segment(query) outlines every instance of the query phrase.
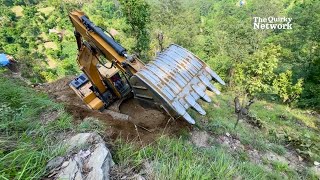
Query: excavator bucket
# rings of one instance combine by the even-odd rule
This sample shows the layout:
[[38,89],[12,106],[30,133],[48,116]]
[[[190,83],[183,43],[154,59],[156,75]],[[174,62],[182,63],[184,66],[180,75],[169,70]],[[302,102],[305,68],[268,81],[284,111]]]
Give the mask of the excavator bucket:
[[160,106],[172,116],[176,118],[178,117],[182,117],[191,124],[195,124],[195,120],[189,115],[187,111],[189,108],[193,108],[202,115],[206,114],[205,110],[199,105],[198,100],[201,99],[207,102],[212,102],[206,91],[207,89],[220,95],[220,91],[209,81],[214,80],[225,86],[225,82],[207,65],[203,61],[187,50],[177,45],[172,44],[157,56],[154,60],[147,64],[141,69],[130,79],[135,97],[147,101],[152,101],[153,104],[157,104]]

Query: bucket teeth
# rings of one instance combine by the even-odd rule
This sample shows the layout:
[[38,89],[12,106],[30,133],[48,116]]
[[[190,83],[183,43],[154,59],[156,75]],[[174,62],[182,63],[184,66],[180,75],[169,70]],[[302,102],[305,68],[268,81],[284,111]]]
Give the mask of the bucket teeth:
[[185,100],[186,98],[186,100],[189,104],[191,106],[198,111],[201,115],[205,115],[206,113],[196,101],[191,95],[187,95],[189,96],[186,96]]
[[190,52],[182,47],[172,44],[166,50],[157,56],[156,59],[148,64],[142,69],[135,74],[140,79],[151,88],[157,97],[160,97],[161,101],[168,112],[175,117],[182,117],[191,124],[195,124],[195,120],[188,114],[187,109],[192,108],[202,115],[206,114],[205,110],[200,105],[197,101],[201,98],[203,100],[207,102],[211,102],[210,98],[206,93],[206,89],[214,92],[220,95],[220,91],[209,81],[214,80],[225,86],[225,82],[212,70],[202,61]]
[[195,120],[187,113],[186,114],[182,116],[185,120],[191,124],[195,124]]
[[205,68],[208,73],[221,84],[224,85],[225,85],[225,82],[212,70],[208,67]]

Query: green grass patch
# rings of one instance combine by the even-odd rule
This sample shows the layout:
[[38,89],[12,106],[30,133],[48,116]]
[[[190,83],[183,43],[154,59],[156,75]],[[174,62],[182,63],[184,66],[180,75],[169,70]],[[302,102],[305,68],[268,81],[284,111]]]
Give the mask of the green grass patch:
[[71,117],[67,114],[63,112],[56,120],[46,125],[40,121],[40,114],[45,111],[60,111],[64,108],[59,104],[53,102],[44,94],[36,92],[29,88],[24,87],[22,82],[0,78],[0,101],[1,103],[0,110],[0,177],[7,179],[36,179],[42,176],[44,172],[44,167],[49,159],[61,153],[63,150],[57,142],[53,141],[55,132],[67,130],[71,128]]
[[[120,140],[116,143],[117,147],[114,155],[114,159],[118,165],[132,167],[138,171],[143,167],[143,163],[147,161],[152,164],[154,174],[150,175],[156,179],[232,179],[236,178],[255,179],[268,179],[275,176],[271,173],[267,172],[264,168],[259,165],[251,163],[250,161],[244,160],[237,156],[234,156],[221,146],[215,146],[208,148],[198,148],[182,138],[170,138],[163,136],[153,144],[140,149],[129,143],[125,143]],[[280,177],[280,173],[276,175]]]
[[233,101],[234,95],[230,92],[226,92],[225,94],[217,96],[212,96],[212,100],[216,105],[206,103],[202,103],[207,113],[205,117],[199,115],[195,112],[191,111],[192,116],[196,118],[198,123],[200,119],[203,119],[208,122],[204,124],[199,123],[196,125],[201,129],[209,131],[217,135],[222,135],[226,133],[229,133],[240,140],[242,144],[250,146],[260,151],[272,151],[280,155],[284,155],[286,152],[285,145],[289,145],[300,153],[301,156],[311,161],[320,161],[320,137],[318,136],[319,130],[316,125],[317,121],[318,121],[316,116],[312,116],[310,112],[306,110],[297,109],[293,109],[285,105],[272,103],[257,99],[250,109],[251,115],[259,118],[265,128],[260,129],[254,127],[243,121],[234,129],[234,126],[236,122],[236,116],[234,112],[234,106]]
[[[0,159],[0,179],[38,179],[44,175],[47,161],[56,156],[64,153],[64,149],[59,141],[63,138],[63,134],[78,131],[99,131],[102,126],[92,119],[88,119],[77,126],[72,123],[72,116],[65,112],[63,105],[53,102],[46,94],[34,91],[32,88],[25,87],[23,82],[11,79],[0,78]],[[58,116],[54,119],[47,122],[43,120],[42,114],[49,112],[58,112]],[[61,136],[59,140],[57,134]]]

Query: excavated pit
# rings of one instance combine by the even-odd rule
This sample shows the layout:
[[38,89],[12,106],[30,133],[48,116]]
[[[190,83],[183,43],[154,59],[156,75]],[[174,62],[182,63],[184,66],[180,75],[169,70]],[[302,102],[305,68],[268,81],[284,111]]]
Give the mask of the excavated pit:
[[168,135],[177,135],[182,129],[186,130],[190,130],[191,126],[183,120],[178,119],[169,121],[170,117],[162,112],[154,109],[148,109],[141,106],[138,101],[132,98],[123,101],[120,106],[120,113],[127,115],[131,118],[127,122],[122,119],[118,119],[106,112],[102,112],[89,109],[73,91],[68,85],[69,83],[74,77],[65,77],[54,82],[45,84],[39,87],[40,91],[45,91],[52,98],[56,101],[65,104],[66,110],[71,114],[72,114],[76,123],[80,123],[85,117],[93,117],[98,119],[103,122],[106,126],[105,136],[113,140],[119,138],[141,144],[148,144],[152,142],[163,134]]

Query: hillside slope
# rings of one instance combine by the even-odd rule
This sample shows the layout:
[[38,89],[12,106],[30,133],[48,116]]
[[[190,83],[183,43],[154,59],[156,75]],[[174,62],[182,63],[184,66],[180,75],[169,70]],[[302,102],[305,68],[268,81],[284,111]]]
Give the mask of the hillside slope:
[[[96,131],[103,135],[111,147],[116,165],[112,171],[112,178],[119,178],[133,176],[139,174],[150,179],[178,179],[182,177],[186,179],[211,179],[212,177],[228,179],[271,179],[317,179],[316,173],[320,173],[312,163],[319,160],[318,153],[319,149],[318,128],[319,116],[309,111],[294,109],[264,101],[257,101],[253,107],[252,112],[263,123],[263,128],[260,129],[251,125],[245,121],[240,121],[239,125],[234,129],[236,118],[233,112],[233,105],[232,96],[226,95],[212,97],[215,105],[204,104],[209,115],[205,117],[196,117],[199,123],[195,126],[191,127],[179,120],[169,122],[169,126],[161,125],[152,131],[136,127],[130,130],[130,126],[121,126],[122,122],[114,124],[105,116],[99,115],[84,108],[77,111],[70,109],[69,104],[56,103],[44,93],[26,86],[24,82],[6,77],[0,79],[0,100],[1,104],[0,123],[1,132],[0,171],[0,177],[4,179],[18,178],[16,179],[38,178],[44,175],[46,162],[53,157],[63,153],[59,142],[77,132],[83,132]],[[170,126],[178,127],[170,130]],[[63,87],[66,91],[68,86]]]

